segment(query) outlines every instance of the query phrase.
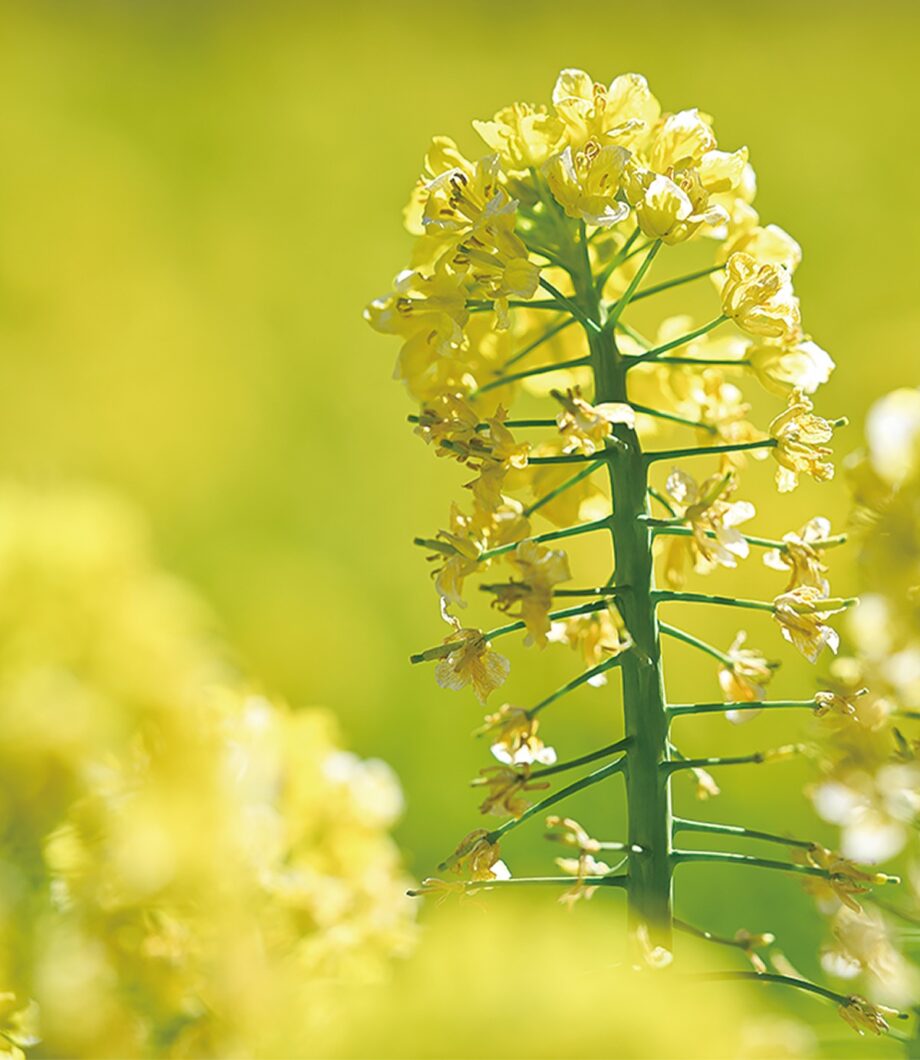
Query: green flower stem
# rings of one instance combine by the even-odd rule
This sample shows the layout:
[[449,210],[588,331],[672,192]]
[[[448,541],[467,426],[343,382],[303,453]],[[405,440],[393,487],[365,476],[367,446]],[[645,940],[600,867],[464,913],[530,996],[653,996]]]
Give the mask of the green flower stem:
[[653,344],[636,330],[621,320],[616,322],[616,329],[629,337],[645,350],[651,349]]
[[732,852],[718,851],[675,850],[672,854],[672,861],[676,864],[687,864],[696,862],[729,863],[827,879],[831,878],[833,874],[827,870],[814,866],[762,858],[755,856]]
[[729,319],[725,314],[721,315],[697,329],[657,347],[651,349],[638,356],[631,357],[629,362],[631,366],[640,363],[655,360],[661,355],[669,351],[690,343],[715,329]]
[[529,343],[505,362],[499,370],[502,374],[509,368],[518,363],[539,347],[576,322],[572,316],[566,316],[561,322],[548,329],[545,333]]
[[606,314],[606,320],[604,324],[604,330],[612,332],[620,316],[633,299],[638,288],[660,249],[662,245],[661,240],[656,240],[651,245],[642,263],[622,296],[610,306],[602,307],[597,299],[597,292],[590,275],[586,276],[591,285],[590,292],[586,288],[583,294],[596,304],[596,312],[600,315]]
[[668,602],[701,603],[722,605],[754,610],[770,612],[774,612],[774,606],[772,602],[757,601],[711,594],[665,590],[659,590],[654,593],[655,603]]
[[[627,754],[600,768],[529,806],[519,817],[510,819],[497,828],[489,832],[487,838],[490,843],[494,843],[532,817],[543,812],[551,806],[586,788],[625,771],[627,764]],[[448,867],[445,863],[438,868]]]
[[[658,624],[652,594],[654,583],[651,532],[640,518],[648,515],[648,471],[635,430],[625,424],[614,424],[613,436],[622,444],[609,454],[607,462],[614,504],[611,527],[618,579],[632,588],[617,604],[635,647],[623,655],[621,667],[625,734],[632,739],[626,776],[628,827],[628,921],[632,931],[644,925],[653,944],[671,948],[672,887],[670,786],[658,767],[670,757]],[[575,277],[577,293],[590,315],[603,322],[603,335],[587,332],[594,382],[594,402],[628,402],[627,361],[618,351],[615,328],[619,317],[633,297],[662,244],[653,242],[626,292],[613,307],[601,306],[593,277],[587,272]]]
[[687,831],[708,834],[724,834],[776,843],[784,846],[805,849],[809,849],[814,845],[811,841],[790,838],[775,834],[747,828],[743,826],[711,822],[704,822],[680,818],[674,818],[673,829],[675,836],[678,832]]
[[[463,641],[451,641],[410,656],[410,662],[414,664],[433,661],[446,657],[463,644]],[[602,601],[594,601],[581,605],[551,612],[548,617],[552,620],[560,620],[606,609],[610,605],[606,599]],[[525,628],[525,623],[519,620],[483,633],[484,640],[488,642]]]
[[712,425],[674,414],[637,404],[632,401],[631,406],[636,412],[651,416],[660,419],[703,430],[711,434],[715,434],[717,429]]
[[716,702],[689,704],[679,704],[669,705],[667,709],[669,716],[674,717],[678,716],[713,713],[723,713],[729,711],[755,711],[777,709],[807,709],[814,710],[817,705],[814,699],[804,700],[750,701],[736,702]]
[[580,306],[564,295],[548,281],[541,277],[540,282],[541,287],[556,298],[558,303],[565,307],[581,325],[590,331],[600,332],[601,328],[600,324],[585,313]]
[[627,749],[631,740],[627,737],[605,747],[585,755],[538,770],[530,774],[528,779],[540,779],[605,758],[618,753]]
[[726,267],[723,263],[690,273],[652,286],[644,289],[633,296],[632,301],[637,301],[675,287],[683,285],[722,270]]
[[[676,517],[676,511],[668,499],[659,491],[653,487],[649,486],[648,491],[649,496],[656,500],[660,504],[670,513],[672,517]],[[655,521],[649,520],[650,525],[655,525]]]
[[[522,540],[538,543],[544,543],[563,539],[610,527],[610,516],[591,522],[557,530],[544,532]],[[483,551],[478,558],[481,563],[493,559],[516,549],[523,542],[517,541]],[[421,539],[414,539],[417,544],[425,544]]]
[[[508,300],[508,307],[513,308],[522,308],[560,312],[569,308],[566,304],[561,304],[555,299],[549,300],[531,301],[519,299]],[[495,304],[493,300],[471,299],[466,301],[465,308],[472,312],[486,312],[494,310]]]
[[[535,465],[568,464],[576,463],[593,462],[599,459],[597,454],[590,454],[572,453],[555,456],[549,456],[543,457],[537,456],[528,458],[528,463]],[[603,459],[607,459],[615,450],[615,446],[612,445],[603,452]]]
[[591,596],[595,597],[604,596],[614,597],[620,595],[623,591],[628,590],[628,586],[605,585],[601,587],[577,589],[556,589],[553,593],[553,597],[574,597]]
[[[548,428],[557,427],[557,423],[556,419],[542,418],[534,419],[516,419],[503,421],[503,425],[510,429],[537,428]],[[489,429],[490,425],[484,421],[476,424],[476,431],[483,431]],[[409,415],[406,420],[411,424],[418,424],[421,418],[417,415]]]
[[[621,248],[599,274],[595,281],[595,289],[600,295],[612,274],[630,255],[630,250],[641,233],[641,229],[637,226]],[[590,264],[587,262],[586,272],[590,272]]]
[[[732,661],[728,655],[711,645],[678,628],[659,622],[659,628],[662,633],[689,645],[713,657],[726,666],[731,667]],[[669,706],[668,713],[673,713]]]
[[[750,360],[745,358],[706,358],[684,357],[672,357],[660,356],[655,358],[655,363],[677,366],[697,366],[746,367],[751,364]],[[641,358],[632,358],[638,362]]]
[[469,396],[471,400],[482,394],[519,380],[543,374],[584,366],[590,363],[589,358],[578,358],[567,361],[549,364],[498,377],[480,387]]
[[[525,886],[573,886],[579,881],[574,876],[549,876],[547,877],[518,877],[481,881],[472,880],[458,881],[468,891],[475,891],[485,889]],[[626,886],[626,879],[624,875],[606,875],[602,876],[583,876],[581,882],[585,885],[617,888]],[[434,887],[423,887],[411,889],[406,892],[409,897],[417,897],[436,892]]]
[[622,664],[623,656],[628,649],[624,649],[624,651],[605,660],[580,674],[555,691],[531,708],[526,711],[527,715],[532,718],[552,704],[570,692],[587,683],[592,679],[604,673],[613,668]]
[[737,452],[767,448],[773,448],[778,444],[775,439],[770,438],[746,443],[737,443],[715,446],[692,447],[679,449],[652,451],[644,454],[644,460],[650,464],[654,462],[665,460],[678,460],[694,456],[698,456]]
[[[650,519],[649,523],[656,535],[680,536],[684,537],[693,536],[694,532],[692,528],[686,526],[681,519],[664,520]],[[753,546],[784,551],[788,550],[788,542],[783,540],[766,538],[753,535],[743,534],[744,539]],[[833,536],[813,541],[809,543],[814,549],[826,549],[845,544],[849,537],[845,532]],[[715,538],[714,531],[706,531],[706,536]]]
[[698,928],[684,921],[676,919],[673,921],[675,929],[708,942],[733,948],[744,950],[751,948],[749,942],[743,939],[732,938],[717,935],[707,930]]
[[523,517],[528,518],[541,508],[555,499],[570,488],[588,477],[596,471],[605,466],[606,461],[602,459],[596,461],[579,471],[549,492],[523,509]]
[[784,757],[794,748],[783,749],[782,755],[778,752],[755,752],[747,755],[716,757],[684,758],[662,764],[661,768],[663,773],[670,774],[679,771],[701,768],[705,769],[717,767],[751,764],[761,764]]
[[696,978],[709,981],[730,981],[743,980],[755,982],[780,984],[812,993],[825,998],[839,1005],[845,1006],[849,1001],[848,996],[838,993],[807,980],[785,975],[770,973],[763,973],[752,971],[726,971],[718,972],[697,973]]

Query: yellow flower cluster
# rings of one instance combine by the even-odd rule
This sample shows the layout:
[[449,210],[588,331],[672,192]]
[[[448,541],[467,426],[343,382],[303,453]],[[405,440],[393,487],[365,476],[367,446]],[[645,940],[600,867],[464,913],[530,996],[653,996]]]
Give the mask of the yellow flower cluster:
[[198,599],[152,564],[143,529],[131,511],[107,496],[83,488],[51,493],[4,486],[0,492],[0,730],[0,854],[5,868],[0,895],[0,1031],[12,1056],[42,1040],[46,1055],[253,1055],[272,1051],[268,1042],[279,1028],[293,1052],[307,1047],[311,1027],[337,1003],[327,984],[376,974],[413,940],[413,916],[397,849],[388,834],[403,804],[399,787],[385,763],[361,760],[341,749],[332,719],[324,711],[293,711],[248,689],[227,663]]

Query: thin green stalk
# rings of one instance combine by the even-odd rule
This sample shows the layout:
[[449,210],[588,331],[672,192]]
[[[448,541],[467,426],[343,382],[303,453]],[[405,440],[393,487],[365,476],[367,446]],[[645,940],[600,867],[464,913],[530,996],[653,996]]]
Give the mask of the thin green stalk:
[[712,594],[666,590],[657,590],[654,595],[656,602],[674,602],[715,604],[759,611],[774,612],[774,606],[772,602],[757,601]]
[[734,756],[722,756],[693,758],[685,757],[662,764],[661,768],[663,773],[670,774],[678,771],[750,764],[760,764],[780,759],[799,750],[797,746],[791,745],[775,751],[755,752],[750,754]]
[[[547,531],[521,540],[539,543],[545,543],[580,535],[609,527],[610,516],[591,522],[551,531]],[[483,551],[479,557],[479,562],[485,562],[505,554],[516,549],[523,542],[517,541]],[[416,539],[417,544],[426,544],[422,539]]]
[[[517,299],[508,301],[509,308],[523,308],[539,310],[549,310],[560,312],[568,308],[565,304],[561,304],[554,299],[550,300],[532,301]],[[465,303],[465,307],[472,313],[493,311],[495,307],[494,300],[470,299]]]
[[[664,520],[651,519],[649,523],[656,535],[679,536],[685,537],[694,535],[694,530],[686,525],[682,519]],[[741,534],[747,543],[754,546],[782,551],[786,551],[789,546],[788,542],[780,539],[771,539],[748,534]],[[817,550],[832,548],[846,543],[848,536],[845,532],[825,538],[809,542],[810,546]],[[705,531],[707,537],[716,537],[715,531]]]
[[528,779],[540,779],[594,762],[618,753],[627,749],[630,743],[630,738],[624,738],[605,747],[585,755],[538,770],[530,774]]
[[725,268],[724,263],[693,272],[646,288],[636,294],[632,300],[637,301],[675,287],[680,286],[712,274]]
[[518,363],[536,349],[576,322],[574,317],[566,316],[564,320],[550,328],[542,335],[528,344],[505,362],[499,370],[502,374],[509,368]]
[[795,839],[736,825],[711,822],[704,822],[675,817],[673,823],[674,834],[685,831],[707,834],[723,834],[775,843],[789,847],[804,849],[809,849],[815,845],[812,841]]
[[[490,843],[494,843],[532,817],[543,812],[551,806],[584,789],[625,771],[627,766],[627,754],[622,757],[569,784],[528,807],[519,817],[510,819],[488,833],[487,838]],[[442,864],[439,868],[446,867]]]
[[713,702],[689,704],[676,704],[668,706],[668,713],[670,717],[712,713],[723,713],[729,711],[755,711],[779,709],[815,709],[817,705],[814,699],[806,700],[749,701],[737,702]]
[[678,460],[694,456],[698,456],[747,451],[750,450],[775,447],[777,443],[776,439],[770,438],[746,443],[736,443],[714,446],[694,447],[655,451],[651,451],[644,454],[645,461],[650,464],[654,462],[665,460]]
[[570,692],[587,683],[611,669],[622,664],[624,652],[629,649],[624,649],[624,651],[605,660],[580,674],[539,702],[533,707],[526,711],[527,715],[532,718]]
[[578,322],[582,324],[586,329],[600,332],[601,328],[599,323],[584,313],[580,306],[564,295],[547,280],[541,276],[540,284],[543,288],[554,296],[560,304],[566,308]]
[[677,366],[726,367],[748,367],[751,363],[749,359],[741,358],[706,358],[684,357],[672,357],[660,356],[655,358],[655,363]]
[[[468,891],[485,889],[527,886],[574,886],[578,880],[572,876],[551,876],[547,877],[513,877],[506,879],[456,881]],[[626,886],[626,879],[624,875],[583,876],[580,881],[587,886],[621,888]],[[411,897],[417,897],[436,892],[434,887],[428,888],[424,887],[407,890],[406,894]]]
[[[728,655],[711,645],[678,628],[659,622],[659,628],[662,633],[689,645],[713,657],[726,666],[731,667],[733,662]],[[669,706],[668,713],[674,713]]]
[[[662,493],[652,486],[648,486],[648,492],[649,496],[654,499],[668,511],[672,517],[676,517],[676,511],[670,502]],[[649,525],[654,525],[653,521],[649,520]]]
[[656,418],[703,430],[711,434],[715,434],[717,430],[716,426],[675,414],[641,405],[632,402],[632,408],[637,412]]
[[[623,295],[614,303],[606,308],[606,319],[604,330],[612,332],[616,324],[623,312],[633,299],[638,288],[660,249],[662,245],[661,240],[656,240],[651,245],[647,254]],[[597,298],[596,290],[592,282],[590,292],[584,292],[597,303],[597,312],[600,317],[603,310]],[[592,278],[588,277],[589,283]]]
[[728,863],[827,879],[834,875],[827,870],[809,865],[762,858],[751,855],[722,851],[707,851],[675,850],[671,856],[675,864],[684,864],[705,862],[714,863]]
[[651,349],[638,356],[630,357],[630,365],[655,360],[661,355],[671,350],[690,343],[715,329],[729,319],[725,314],[721,315],[697,329],[657,347]]
[[773,973],[763,973],[752,971],[721,971],[717,972],[698,973],[695,977],[701,980],[716,981],[728,981],[743,980],[762,983],[780,984],[812,993],[830,1000],[836,1004],[845,1006],[849,1001],[849,997],[826,988],[807,980]]
[[[641,233],[641,229],[637,226],[621,248],[599,274],[595,282],[595,289],[601,294],[609,278],[616,269],[625,262],[634,243]],[[588,262],[585,272],[590,272],[590,265]]]
[[652,343],[638,332],[638,331],[631,327],[621,320],[618,320],[615,325],[616,329],[629,337],[645,350],[652,349]]
[[584,366],[590,363],[589,358],[578,358],[567,361],[548,364],[498,377],[480,387],[469,396],[474,399],[479,395],[501,387],[513,382],[543,374]]
[[524,517],[528,518],[541,508],[555,499],[570,488],[588,477],[596,471],[605,466],[606,460],[597,460],[572,476],[540,498],[524,508],[522,513]]

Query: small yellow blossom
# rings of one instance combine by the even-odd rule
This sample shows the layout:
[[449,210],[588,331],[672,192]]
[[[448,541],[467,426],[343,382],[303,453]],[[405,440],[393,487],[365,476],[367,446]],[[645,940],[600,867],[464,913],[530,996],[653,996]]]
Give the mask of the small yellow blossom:
[[795,855],[801,862],[827,873],[826,877],[811,876],[806,879],[805,888],[819,898],[832,896],[853,912],[861,913],[862,909],[854,896],[868,894],[871,885],[888,882],[891,878],[884,874],[865,871],[846,858],[818,844],[812,844],[804,853],[800,851]]
[[819,482],[829,481],[834,475],[834,467],[829,459],[832,451],[823,444],[832,438],[833,427],[830,422],[813,414],[813,405],[808,397],[795,390],[790,394],[787,408],[770,423],[769,434],[777,442],[771,451],[779,466],[776,475],[777,486],[780,492],[789,492],[795,489],[801,474],[807,474]]
[[539,720],[523,709],[505,703],[496,713],[487,716],[477,733],[484,735],[498,730],[498,736],[491,745],[491,752],[497,760],[507,765],[531,765],[535,763],[551,766],[556,760],[556,751],[551,747],[546,746],[538,734]]
[[853,692],[845,693],[837,691],[821,690],[815,693],[815,715],[819,717],[834,715],[850,719],[857,717],[857,707],[856,700],[868,694],[869,690],[864,687]]
[[835,363],[827,352],[810,339],[803,336],[797,336],[790,340],[780,341],[762,340],[751,344],[747,349],[745,355],[759,381],[768,391],[784,397],[793,389],[810,395],[828,381],[835,367]]
[[898,1010],[883,1005],[871,1003],[861,996],[857,995],[850,995],[847,999],[846,1004],[838,1006],[838,1012],[845,1022],[861,1035],[867,1030],[876,1035],[880,1035],[891,1028],[886,1018],[898,1015]]
[[646,79],[640,75],[632,73],[623,74],[614,79],[608,87],[594,81],[585,71],[577,69],[565,69],[560,74],[553,89],[552,100],[557,113],[565,124],[570,144],[577,149],[590,140],[603,144],[619,144],[632,148],[647,140],[660,115],[660,106],[648,87]]
[[724,223],[728,219],[723,207],[710,203],[708,192],[701,182],[699,171],[691,168],[672,171],[672,177],[638,167],[627,167],[626,194],[636,211],[636,219],[643,234],[649,238],[671,245],[683,242],[695,234],[702,225],[714,227]]
[[627,150],[614,145],[601,146],[590,140],[583,149],[575,152],[569,147],[548,161],[544,169],[547,182],[554,197],[569,217],[582,220],[595,227],[610,227],[624,220],[629,212],[629,206],[618,197],[622,185],[625,165],[629,157]]
[[737,252],[728,259],[725,270],[725,280],[722,290],[722,308],[724,314],[734,320],[741,329],[754,336],[789,339],[797,335],[801,324],[798,301],[793,292],[791,280],[785,268],[759,262],[749,254]]
[[775,265],[783,268],[791,275],[802,261],[802,250],[797,241],[780,227],[773,224],[762,226],[758,224],[756,213],[752,209],[740,226],[735,227],[734,231],[719,250],[716,257],[717,262],[724,262],[735,252],[744,252],[760,262]]
[[458,691],[471,684],[480,703],[484,703],[493,690],[502,685],[507,678],[510,668],[509,660],[491,649],[482,632],[478,629],[462,628],[456,623],[454,631],[444,642],[452,648],[445,657],[437,663],[435,674],[439,687]]
[[[408,339],[423,337],[426,346],[436,354],[444,355],[459,346],[463,338],[463,329],[470,317],[466,306],[467,296],[462,275],[442,266],[428,275],[407,268],[395,278],[393,293],[371,303],[364,311],[364,319],[379,332],[398,335]],[[397,377],[405,377],[397,364]]]
[[825,646],[835,653],[839,645],[839,634],[826,624],[831,615],[842,612],[845,608],[842,600],[825,597],[821,591],[813,586],[799,586],[776,597],[773,602],[774,617],[780,626],[783,637],[797,648],[810,662],[814,663]]
[[562,895],[559,901],[571,907],[581,899],[589,900],[598,888],[587,883],[585,877],[606,875],[612,871],[610,866],[594,857],[601,849],[599,842],[591,837],[576,820],[553,815],[546,818],[546,827],[559,830],[546,833],[546,839],[576,848],[578,857],[563,857],[555,859],[557,865],[563,872],[576,876],[576,884]]
[[14,992],[2,992],[0,996],[0,1056],[12,1060],[25,1060],[25,1049],[32,1049],[41,1043],[39,1032],[39,1006],[34,1000],[24,1003]]
[[456,504],[451,504],[450,531],[440,530],[434,539],[424,539],[424,543],[434,553],[427,558],[431,562],[442,562],[432,572],[438,594],[447,605],[467,606],[462,597],[464,580],[478,569],[482,546],[475,536],[473,530],[473,520],[462,512]]
[[685,567],[689,561],[697,573],[708,574],[718,566],[735,568],[738,559],[747,557],[749,550],[747,540],[735,527],[755,516],[754,506],[747,502],[729,502],[724,499],[732,489],[733,477],[716,475],[699,484],[688,474],[675,468],[667,478],[666,492],[679,518],[685,520],[692,530],[692,537],[673,536],[667,545],[665,579],[671,587],[681,587],[685,582]]
[[714,778],[708,771],[699,767],[693,767],[691,771],[696,782],[695,793],[696,798],[701,801],[707,801],[709,798],[716,797],[721,794],[721,790]]
[[522,797],[523,792],[549,788],[548,782],[530,781],[530,766],[525,766],[518,770],[506,765],[498,765],[484,768],[480,772],[480,776],[472,781],[472,786],[487,787],[488,793],[480,808],[480,813],[520,818],[531,805],[529,801]]
[[[726,654],[731,663],[721,666],[718,677],[726,702],[753,702],[763,700],[766,695],[765,686],[770,680],[778,664],[769,662],[761,652],[744,647],[747,635],[745,631],[739,631]],[[729,720],[735,721],[741,719],[730,716],[736,712],[728,712]],[[757,713],[745,711],[746,715]]]
[[[425,402],[420,409],[415,433],[422,437],[427,444],[434,444],[437,456],[458,457],[457,447],[466,452],[475,442],[479,420],[477,412],[458,394],[442,393]],[[444,441],[456,448],[444,447]]]
[[491,121],[473,120],[473,127],[482,138],[490,149],[498,153],[505,171],[510,175],[523,175],[527,170],[541,167],[550,157],[561,149],[564,136],[564,125],[559,118],[549,113],[545,106],[536,106],[524,103],[513,103],[497,112]]
[[506,865],[500,858],[499,844],[489,841],[489,832],[484,829],[478,829],[466,834],[451,857],[452,871],[459,875],[467,874],[471,880],[484,882],[500,879],[510,879],[510,873]]
[[568,453],[578,452],[591,455],[604,448],[605,441],[611,436],[613,424],[625,424],[631,428],[635,428],[635,413],[631,406],[625,403],[608,402],[593,406],[580,396],[580,391],[578,387],[565,392],[553,391],[553,395],[563,406],[563,410],[557,417],[557,423],[564,440],[563,452]]
[[518,443],[511,432],[504,424],[507,414],[501,406],[494,416],[486,420],[486,429],[477,433],[468,446],[468,451],[462,455],[478,473],[477,478],[467,484],[480,508],[488,512],[493,512],[503,504],[503,488],[508,471],[513,468],[521,469],[526,467],[530,447],[529,443]]
[[822,561],[819,543],[826,540],[830,533],[830,521],[820,516],[812,519],[798,531],[785,534],[783,538],[785,544],[782,549],[772,549],[764,553],[763,560],[765,565],[775,570],[789,572],[791,578],[786,588],[787,592],[799,586],[812,586],[825,596],[829,595],[829,583],[826,577],[827,567]]

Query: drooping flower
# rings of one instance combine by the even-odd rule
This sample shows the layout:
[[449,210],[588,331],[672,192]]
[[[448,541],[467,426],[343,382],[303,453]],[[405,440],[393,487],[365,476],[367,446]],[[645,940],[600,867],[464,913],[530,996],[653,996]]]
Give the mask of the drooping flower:
[[766,566],[778,571],[789,572],[790,578],[786,591],[802,586],[812,586],[825,596],[829,595],[829,583],[826,577],[827,568],[821,557],[820,542],[825,541],[830,533],[830,521],[819,516],[813,518],[797,532],[791,531],[783,536],[784,548],[772,549],[764,553],[763,560]]
[[467,834],[457,847],[452,857],[452,871],[459,875],[467,873],[471,880],[485,882],[510,878],[511,874],[504,862],[500,858],[499,844],[490,841],[488,831],[484,829],[476,829]]
[[567,557],[564,551],[547,547],[531,540],[520,543],[508,557],[509,562],[517,569],[521,576],[521,580],[485,587],[496,595],[495,606],[506,611],[516,604],[520,607],[516,613],[523,621],[532,640],[540,647],[544,647],[551,627],[549,613],[552,607],[554,586],[571,578]]
[[815,716],[819,717],[834,716],[852,719],[857,716],[857,707],[856,700],[867,694],[869,689],[864,688],[848,693],[830,690],[820,690],[815,693]]
[[833,851],[818,844],[812,844],[806,851],[796,851],[796,856],[802,863],[821,870],[826,875],[805,877],[805,888],[820,900],[832,897],[854,912],[859,914],[863,910],[855,898],[869,892],[871,885],[889,882],[890,878],[885,874],[865,871],[848,859]]
[[777,486],[780,492],[789,492],[795,489],[801,474],[808,474],[818,482],[828,481],[834,477],[834,467],[830,460],[831,450],[824,445],[833,436],[833,425],[828,421],[813,414],[813,403],[801,392],[794,390],[789,397],[787,408],[770,423],[769,434],[777,442],[770,452],[779,465],[776,475]]
[[731,475],[714,475],[699,485],[689,474],[675,468],[668,477],[665,489],[678,517],[686,521],[692,531],[691,537],[675,536],[668,543],[665,568],[665,580],[673,587],[681,587],[685,581],[685,568],[688,563],[699,574],[709,573],[718,566],[735,568],[738,559],[747,557],[749,550],[747,539],[735,528],[755,515],[754,506],[747,502],[730,502],[725,499],[731,492],[734,480]]
[[490,694],[506,680],[511,666],[507,658],[492,650],[481,630],[463,627],[457,622],[451,635],[445,639],[445,645],[450,645],[450,650],[445,657],[438,662],[435,672],[436,681],[440,687],[453,690],[461,690],[471,684],[479,701],[484,704]]
[[780,339],[792,339],[799,333],[801,322],[798,299],[794,295],[790,276],[784,268],[772,264],[759,262],[749,254],[738,252],[731,255],[726,264],[722,298],[723,313],[732,319],[744,331],[752,335]]
[[839,634],[826,623],[832,615],[845,611],[845,603],[838,599],[826,598],[822,592],[813,586],[802,585],[779,595],[773,600],[773,615],[780,626],[783,637],[800,651],[808,661],[814,663],[825,646],[835,653],[839,645]]
[[[632,640],[616,606],[612,604],[607,608],[583,615],[574,616],[554,624],[548,637],[550,641],[566,644],[580,653],[587,668],[593,668],[621,654],[632,646]],[[596,687],[607,684],[607,674],[601,673],[592,677],[588,683]]]
[[488,788],[487,795],[480,807],[480,813],[520,818],[531,805],[529,801],[523,797],[523,792],[545,789],[549,786],[548,782],[530,781],[530,766],[525,766],[517,770],[506,765],[498,765],[484,768],[480,771],[480,776],[472,781],[472,785]]
[[560,902],[571,907],[581,899],[589,900],[597,890],[597,886],[586,882],[586,877],[594,877],[606,875],[613,871],[609,865],[593,856],[601,850],[601,844],[591,837],[575,819],[553,815],[546,818],[546,825],[551,831],[547,832],[545,838],[575,848],[578,857],[561,857],[555,859],[557,866],[564,872],[576,877],[576,883],[560,897]]

